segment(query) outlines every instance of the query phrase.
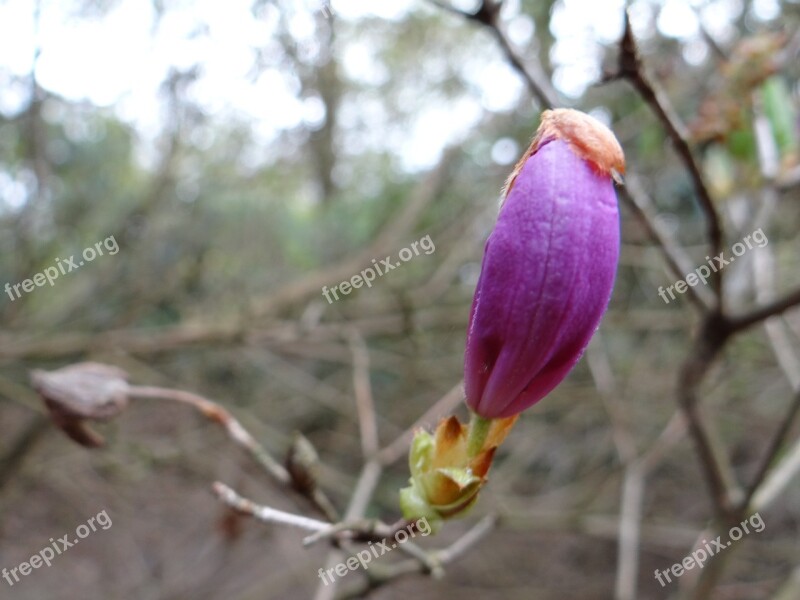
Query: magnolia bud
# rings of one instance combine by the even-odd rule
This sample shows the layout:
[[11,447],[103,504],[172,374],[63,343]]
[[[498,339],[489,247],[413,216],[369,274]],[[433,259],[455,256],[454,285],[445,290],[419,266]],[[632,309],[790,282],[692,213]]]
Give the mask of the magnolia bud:
[[611,131],[592,117],[574,110],[561,109],[545,112],[532,144],[512,173],[495,228],[488,239],[470,316],[465,357],[465,389],[467,405],[479,416],[490,420],[516,415],[541,399],[560,383],[579,360],[597,328],[611,296],[619,254],[619,215],[613,180],[624,172],[624,159],[621,147]]

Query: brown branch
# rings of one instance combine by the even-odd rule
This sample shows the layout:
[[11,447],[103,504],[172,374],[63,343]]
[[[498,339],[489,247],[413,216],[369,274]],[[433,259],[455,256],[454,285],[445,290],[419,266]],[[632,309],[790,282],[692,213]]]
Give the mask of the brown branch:
[[290,513],[254,503],[254,502],[241,496],[230,487],[220,482],[214,482],[213,489],[219,500],[239,513],[251,516],[265,523],[275,523],[298,528],[307,531],[319,532],[327,530],[332,524],[325,522]]
[[[667,232],[658,223],[652,213],[652,202],[640,185],[635,175],[629,174],[626,178],[626,186],[618,188],[622,199],[628,206],[643,226],[651,240],[655,243],[663,255],[668,268],[676,279],[683,279],[687,274],[694,270],[688,263],[688,259],[677,244],[672,240]],[[697,309],[704,312],[710,307],[713,299],[705,288],[691,286],[687,288],[687,297]]]
[[739,497],[740,491],[726,454],[713,438],[701,415],[697,390],[712,364],[732,334],[730,322],[718,312],[714,311],[706,315],[694,338],[692,350],[687,356],[681,367],[678,379],[677,394],[678,403],[687,421],[689,434],[693,439],[705,478],[709,488],[716,516],[723,523],[731,522],[737,515],[734,499]]
[[720,458],[700,413],[697,399],[693,391],[684,390],[679,397],[683,411],[686,417],[690,434],[694,441],[705,479],[709,487],[716,515],[724,522],[729,522],[733,513],[733,505],[727,481],[731,479],[723,474]]
[[337,598],[351,598],[363,598],[371,592],[403,576],[430,573],[433,566],[438,569],[460,558],[478,544],[496,527],[498,519],[496,515],[490,514],[485,517],[449,546],[443,549],[427,552],[428,562],[417,559],[400,562],[383,569],[371,568],[367,573],[367,579],[357,585],[350,588]]
[[743,513],[747,511],[753,497],[765,479],[768,472],[778,454],[782,448],[794,424],[797,417],[800,413],[800,389],[795,394],[786,414],[782,420],[767,449],[752,481],[748,487],[739,508]]
[[[671,104],[668,98],[657,84],[649,79],[639,55],[638,47],[632,31],[629,16],[626,11],[624,33],[620,43],[620,52],[617,72],[607,75],[603,80],[625,79],[632,85],[655,114],[664,128],[674,148],[689,174],[701,209],[705,216],[707,225],[707,235],[713,256],[722,252],[723,236],[721,221],[699,166],[692,153],[688,140],[688,133]],[[722,286],[721,271],[717,271],[712,280],[719,304],[722,300]]]
[[779,315],[788,310],[800,304],[800,288],[783,297],[743,315],[729,317],[731,332],[738,333],[768,318]]
[[251,306],[252,316],[260,317],[277,312],[311,296],[321,295],[322,286],[348,279],[369,264],[372,259],[383,257],[401,243],[403,239],[418,221],[424,211],[439,194],[446,180],[448,169],[457,153],[457,148],[451,147],[444,150],[439,164],[417,183],[399,213],[388,220],[386,225],[368,246],[361,251],[334,264],[325,266],[284,285],[274,293],[254,301]]
[[[147,386],[129,386],[127,395],[132,398],[140,398],[168,400],[183,403],[196,409],[207,418],[223,427],[234,442],[251,454],[258,463],[279,483],[289,489],[297,491],[293,485],[291,476],[287,470],[269,454],[227,409],[199,395],[181,390]],[[321,514],[333,522],[338,516],[331,502],[321,490],[315,488],[303,494]]]
[[530,68],[526,66],[522,59],[512,47],[510,42],[500,27],[499,16],[502,1],[492,0],[483,0],[474,13],[463,11],[443,2],[436,0],[428,0],[433,4],[442,9],[470,20],[475,21],[488,28],[497,41],[511,66],[520,74],[532,95],[536,98],[542,109],[555,107],[561,103],[556,92],[538,64],[534,65]]
[[[157,329],[121,329],[98,333],[71,332],[61,333],[42,333],[35,336],[0,335],[0,361],[27,359],[52,359],[109,351],[121,351],[138,355],[156,355],[189,347],[222,346],[250,344],[279,346],[309,337],[309,332],[296,322],[273,322],[261,327],[245,319],[226,319],[219,317],[205,322],[193,322]],[[355,328],[362,335],[407,333],[408,315],[398,313],[367,315],[347,321],[321,323],[313,329],[314,342],[339,340]],[[463,315],[449,306],[444,307],[440,305],[417,307],[414,317],[414,328],[423,329],[463,325]]]
[[365,342],[358,332],[354,330],[351,336],[350,345],[353,356],[353,371],[354,387],[363,457],[368,460],[379,450],[379,443],[376,414],[370,380],[369,356]]
[[426,425],[435,424],[439,419],[448,414],[460,404],[463,398],[463,381],[454,386],[441,398],[436,402],[410,427],[390,444],[382,449],[378,454],[378,459],[382,465],[388,466],[405,456],[413,438],[415,430]]

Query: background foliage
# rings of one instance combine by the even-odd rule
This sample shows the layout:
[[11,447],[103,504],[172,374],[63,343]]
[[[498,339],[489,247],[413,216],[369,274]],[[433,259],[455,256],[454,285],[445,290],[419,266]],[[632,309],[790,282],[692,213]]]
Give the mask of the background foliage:
[[[5,1],[0,5],[0,282],[16,283],[112,235],[121,249],[22,297],[0,301],[0,567],[11,567],[104,508],[114,524],[11,589],[0,583],[2,598],[309,598],[315,591],[326,548],[303,549],[298,533],[231,516],[208,491],[211,480],[224,481],[264,504],[302,513],[309,508],[271,483],[212,425],[179,406],[142,401],[102,430],[108,447],[92,453],[73,444],[45,420],[43,406],[28,384],[28,371],[90,359],[121,366],[138,382],[197,391],[226,405],[277,457],[285,454],[293,431],[303,432],[323,457],[319,484],[344,507],[362,464],[353,397],[354,333],[366,340],[381,442],[389,444],[460,380],[469,305],[500,187],[537,126],[540,109],[489,29],[426,1],[332,4],[332,19],[315,3],[258,0],[215,9],[201,2]],[[491,511],[501,516],[497,529],[438,579],[404,578],[375,592],[374,597],[548,598],[671,598],[682,586],[660,587],[651,574],[683,559],[714,516],[703,475],[674,398],[677,374],[699,322],[686,296],[665,305],[656,291],[676,281],[643,225],[624,204],[622,258],[612,305],[587,356],[564,384],[521,419],[497,461],[472,521]],[[628,6],[644,63],[680,115],[727,233],[723,249],[761,226],[770,242],[726,269],[727,306],[744,311],[800,285],[798,262],[800,4],[786,0],[637,0]],[[526,65],[540,65],[561,104],[578,107],[610,123],[626,150],[632,186],[650,197],[654,223],[687,254],[691,268],[706,262],[705,227],[689,177],[652,110],[625,81],[599,82],[616,67],[625,6],[620,2],[508,0],[499,24]],[[700,390],[707,421],[741,479],[751,479],[800,382],[800,314],[789,312],[730,341]],[[795,480],[761,513],[767,528],[732,548],[714,598],[796,598],[800,488]],[[629,448],[639,455],[658,449],[641,494],[641,531],[635,596],[625,596],[616,582]],[[421,256],[339,302],[327,304],[320,287],[333,285],[425,235],[430,235],[437,252]],[[386,471],[368,513],[389,520],[398,516],[396,492],[409,476],[402,459]],[[432,545],[454,540],[470,527],[470,519],[449,524]],[[129,27],[141,48],[113,35]]]

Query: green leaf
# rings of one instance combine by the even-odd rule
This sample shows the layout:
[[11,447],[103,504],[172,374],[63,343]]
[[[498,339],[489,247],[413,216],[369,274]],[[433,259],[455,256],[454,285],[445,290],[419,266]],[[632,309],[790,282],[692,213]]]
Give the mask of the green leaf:
[[412,477],[415,478],[420,476],[430,470],[435,449],[435,440],[429,433],[423,430],[419,430],[415,434],[409,454],[409,466]]
[[797,133],[795,129],[797,118],[790,91],[784,79],[779,76],[773,76],[766,80],[762,87],[765,114],[770,123],[776,143],[782,156],[796,152],[798,148]]

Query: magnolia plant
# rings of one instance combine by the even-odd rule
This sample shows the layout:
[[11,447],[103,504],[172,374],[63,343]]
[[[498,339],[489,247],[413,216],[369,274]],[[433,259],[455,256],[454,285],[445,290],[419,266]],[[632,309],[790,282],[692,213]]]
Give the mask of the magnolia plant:
[[497,222],[487,242],[470,315],[464,363],[465,397],[472,417],[467,427],[452,416],[443,420],[433,433],[417,431],[409,454],[410,486],[400,491],[401,506],[406,519],[425,517],[432,523],[461,514],[472,505],[485,481],[494,455],[521,412],[542,399],[562,381],[579,360],[597,328],[611,296],[619,254],[619,216],[614,184],[625,170],[623,151],[611,130],[585,113],[569,109],[545,111],[532,143],[510,175],[503,196]]
[[[410,486],[400,491],[401,507],[406,520],[425,519],[434,528],[441,520],[463,514],[476,500],[496,453],[521,412],[542,399],[565,378],[584,352],[608,304],[612,290],[619,254],[619,217],[613,181],[625,171],[622,149],[610,130],[590,116],[574,110],[560,109],[543,112],[539,131],[508,179],[496,225],[488,240],[470,314],[464,365],[465,397],[472,417],[466,426],[453,415],[441,421],[434,432],[416,431],[410,450]],[[127,374],[115,367],[94,363],[81,363],[50,372],[33,371],[32,383],[42,397],[55,423],[77,442],[95,448],[104,440],[87,426],[89,422],[113,419],[125,409],[130,398],[166,399],[190,405],[227,430],[232,439],[252,453],[277,480],[308,496],[319,510],[331,519],[336,512],[315,485],[312,468],[299,459],[301,446],[294,446],[285,468],[276,463],[228,411],[205,398],[184,391],[128,384]],[[215,487],[222,499],[242,512],[317,530],[328,530],[331,525],[271,510],[269,518],[220,483]]]

